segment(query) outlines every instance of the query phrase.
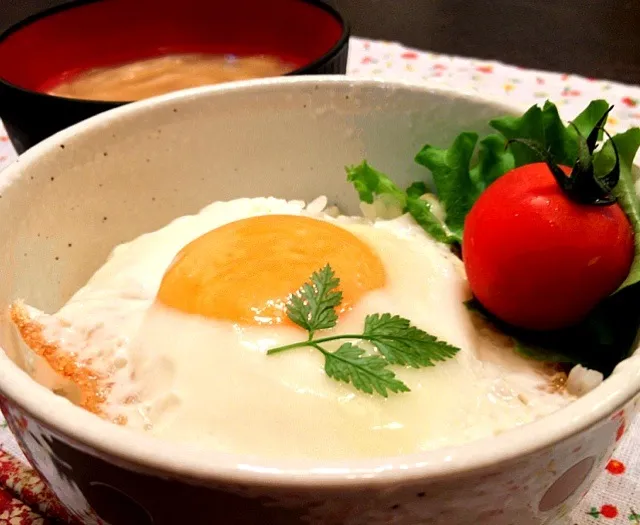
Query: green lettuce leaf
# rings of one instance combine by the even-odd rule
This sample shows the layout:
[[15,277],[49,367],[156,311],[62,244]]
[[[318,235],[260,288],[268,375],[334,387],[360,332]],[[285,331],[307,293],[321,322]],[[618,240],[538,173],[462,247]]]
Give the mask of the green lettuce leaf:
[[431,171],[438,196],[446,212],[445,222],[454,236],[461,242],[465,217],[480,193],[480,189],[472,179],[470,173],[470,165],[478,138],[476,133],[465,132],[460,134],[449,149],[442,149],[429,145],[425,145],[415,158],[416,162],[426,167]]
[[410,213],[413,218],[431,237],[437,241],[449,244],[453,244],[459,241],[457,237],[448,232],[446,228],[431,210],[431,205],[426,201],[418,197],[412,196],[407,199],[406,206],[406,211]]
[[457,136],[450,148],[438,148],[427,143],[415,157],[416,162],[430,170],[438,197],[446,213],[445,228],[431,210],[430,204],[418,198],[429,190],[423,181],[415,182],[404,192],[387,175],[375,169],[364,160],[360,165],[347,167],[347,179],[352,182],[362,201],[371,204],[377,196],[388,204],[392,202],[412,215],[423,228],[438,241],[449,243],[461,243],[465,218],[480,194],[491,184],[509,170],[527,163],[540,161],[537,154],[522,144],[511,144],[507,149],[506,140],[516,138],[542,141],[558,162],[571,165],[575,162],[578,153],[577,134],[587,135],[608,107],[608,103],[601,99],[590,103],[584,111],[578,115],[571,125],[567,126],[561,121],[556,106],[550,102],[546,102],[543,107],[533,106],[522,117],[505,117],[493,120],[490,124],[503,135],[491,134],[479,141],[476,133],[464,132]]
[[[542,108],[536,105],[531,107],[520,117],[509,116],[491,120],[490,125],[509,140],[518,138],[531,140],[544,145],[550,152],[557,163],[571,166],[575,163],[578,153],[577,132],[586,137],[609,106],[605,100],[597,100],[591,102],[573,121],[573,125],[565,125],[560,118],[557,107],[547,100]],[[510,146],[515,159],[515,165],[518,166],[541,161],[537,153],[524,145],[515,143]]]
[[[531,107],[523,116],[519,117],[508,116],[492,120],[489,124],[509,140],[518,138],[531,140],[546,146],[552,155],[555,161],[561,164],[571,165],[577,156],[577,147],[571,133],[568,132],[559,116],[557,107],[548,101],[542,108],[536,105]],[[521,166],[527,164],[542,161],[537,153],[529,148],[522,144],[515,143],[510,145],[515,159],[516,166]]]
[[400,207],[404,208],[406,204],[406,193],[401,190],[388,176],[370,166],[366,160],[356,166],[349,166],[345,168],[347,173],[347,180],[353,184],[359,195],[361,201],[371,204],[376,196],[386,195],[396,200]]
[[430,203],[419,198],[427,191],[426,185],[421,182],[414,183],[404,192],[386,175],[370,166],[367,162],[363,161],[360,165],[347,167],[347,180],[353,184],[359,194],[361,201],[371,204],[376,197],[392,199],[406,212],[410,213],[416,222],[433,238],[438,241],[451,244],[457,241],[457,237],[450,234],[439,219],[432,213]]
[[[628,276],[621,286],[619,290],[640,282],[640,202],[636,192],[633,171],[633,162],[640,145],[640,128],[633,128],[623,133],[617,134],[612,138],[618,150],[620,163],[620,179],[613,192],[619,203],[629,218],[635,233],[635,253],[633,265]],[[594,165],[597,173],[602,173],[611,169],[615,161],[615,153],[608,141],[595,156]]]
[[461,243],[465,218],[480,194],[495,180],[514,167],[514,158],[510,151],[505,148],[505,140],[497,135],[490,135],[479,142],[476,155],[477,134],[466,132],[458,135],[449,149],[438,148],[431,145],[425,145],[415,157],[416,162],[430,170],[438,197],[446,213],[445,223],[453,236]]
[[413,183],[408,187],[406,191],[407,197],[412,198],[419,198],[423,195],[427,193],[429,190],[426,184],[422,181],[418,181]]
[[470,171],[471,177],[480,191],[484,191],[488,186],[500,177],[515,167],[515,160],[511,151],[506,148],[505,139],[496,134],[492,134],[481,140],[479,144],[478,159],[477,165]]
[[[598,121],[607,110],[609,107],[609,103],[605,100],[599,100],[591,101],[589,104],[572,122],[575,127],[582,136],[586,138],[593,129]],[[600,132],[597,140],[601,140],[603,135],[601,131]],[[571,132],[575,132],[574,128],[570,126],[569,131]]]

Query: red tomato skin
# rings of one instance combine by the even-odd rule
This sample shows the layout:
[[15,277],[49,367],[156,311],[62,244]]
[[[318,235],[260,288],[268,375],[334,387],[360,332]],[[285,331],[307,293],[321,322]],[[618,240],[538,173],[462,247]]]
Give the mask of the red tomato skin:
[[[544,163],[534,163],[514,169],[496,181],[482,193],[465,220],[462,253],[467,276],[473,294],[490,312],[509,324],[531,330],[549,330],[563,328],[578,322],[603,299],[615,291],[628,275],[634,256],[634,232],[626,215],[618,204],[603,206],[586,205],[574,202],[565,195]],[[570,168],[562,166],[563,171],[570,174]]]

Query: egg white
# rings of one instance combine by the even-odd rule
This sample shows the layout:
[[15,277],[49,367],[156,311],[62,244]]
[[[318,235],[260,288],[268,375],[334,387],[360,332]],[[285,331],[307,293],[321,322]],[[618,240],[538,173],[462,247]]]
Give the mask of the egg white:
[[[44,336],[111,378],[114,384],[104,409],[109,416],[125,415],[129,425],[165,439],[194,443],[228,452],[245,453],[260,457],[355,458],[411,453],[486,437],[533,420],[568,404],[574,398],[563,391],[552,392],[546,366],[516,356],[510,340],[475,322],[463,303],[470,295],[462,265],[446,248],[429,238],[408,216],[376,221],[353,217],[333,216],[325,212],[326,198],[305,206],[304,202],[259,198],[213,203],[198,214],[177,219],[165,227],[116,248],[104,266],[54,316],[31,310],[34,319],[45,327]],[[267,349],[301,340],[306,334],[293,326],[249,327],[182,313],[153,302],[164,273],[178,251],[189,242],[219,226],[239,219],[266,214],[303,214],[330,221],[346,229],[371,246],[383,262],[387,275],[387,286],[364,296],[330,333],[359,333],[367,314],[388,312],[409,318],[413,324],[462,350],[455,357],[428,369],[393,368],[398,376],[412,391],[383,398],[365,394],[325,376],[322,354],[310,348],[302,348],[267,357]]]

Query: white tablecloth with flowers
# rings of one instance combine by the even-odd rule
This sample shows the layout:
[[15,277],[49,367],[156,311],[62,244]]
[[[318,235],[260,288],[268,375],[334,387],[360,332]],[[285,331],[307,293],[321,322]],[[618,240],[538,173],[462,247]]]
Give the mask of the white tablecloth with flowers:
[[[640,87],[558,73],[535,71],[488,61],[455,57],[408,49],[397,43],[370,41],[353,38],[350,43],[349,74],[355,76],[369,76],[408,80],[475,90],[520,106],[524,109],[535,103],[549,99],[555,102],[564,118],[571,119],[592,99],[603,98],[616,106],[606,126],[612,134],[640,124]],[[640,525],[640,417],[625,430],[615,455],[566,525],[592,525],[600,523],[610,525]],[[28,466],[4,420],[0,416],[0,524],[20,525],[49,523],[53,520],[67,521],[68,517],[58,502],[38,477]],[[16,156],[0,123],[0,169],[9,164]]]

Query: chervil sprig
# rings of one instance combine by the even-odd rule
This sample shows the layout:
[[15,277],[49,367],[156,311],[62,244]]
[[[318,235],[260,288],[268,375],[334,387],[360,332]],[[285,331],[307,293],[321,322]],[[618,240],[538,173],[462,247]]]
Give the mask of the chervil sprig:
[[[270,349],[267,356],[302,347],[312,347],[322,353],[325,359],[324,369],[327,375],[336,380],[352,384],[355,388],[369,394],[377,393],[387,398],[389,392],[397,393],[410,391],[406,384],[399,380],[389,368],[390,364],[416,368],[433,366],[437,362],[453,357],[459,349],[444,342],[412,325],[409,320],[389,313],[367,315],[365,320],[363,333],[357,334],[338,334],[314,339],[316,332],[335,327],[339,318],[336,309],[342,302],[342,294],[338,289],[340,282],[329,264],[313,274],[308,283],[303,284],[299,291],[291,295],[286,306],[288,319],[308,332],[307,340]],[[339,340],[358,340],[368,342],[378,353],[370,353],[350,342],[345,342],[336,351],[328,351],[322,344]]]

